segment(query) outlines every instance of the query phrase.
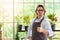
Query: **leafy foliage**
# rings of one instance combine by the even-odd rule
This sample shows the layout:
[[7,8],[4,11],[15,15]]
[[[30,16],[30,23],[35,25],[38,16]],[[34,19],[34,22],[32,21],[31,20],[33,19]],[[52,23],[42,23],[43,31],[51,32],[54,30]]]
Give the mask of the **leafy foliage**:
[[30,21],[30,19],[29,15],[27,15],[23,17],[23,22],[27,25],[29,25]]
[[56,14],[50,14],[46,16],[52,21],[57,21],[57,19]]
[[2,23],[0,23],[0,30],[2,26]]

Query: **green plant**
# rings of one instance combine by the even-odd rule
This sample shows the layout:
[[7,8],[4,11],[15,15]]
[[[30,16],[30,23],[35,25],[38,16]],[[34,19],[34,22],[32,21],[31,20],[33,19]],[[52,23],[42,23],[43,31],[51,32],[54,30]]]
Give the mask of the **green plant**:
[[53,22],[56,22],[57,20],[56,14],[49,14],[46,16],[50,19],[50,23],[53,24]]
[[57,19],[56,14],[48,14],[47,17],[52,21],[57,21]]
[[23,20],[22,19],[23,17],[18,15],[16,17],[15,15],[15,20],[16,20],[18,24],[22,23]]
[[23,23],[27,26],[28,26],[30,22],[30,18],[29,15],[27,15],[23,17]]
[[2,24],[1,22],[0,25],[0,29],[1,31]]

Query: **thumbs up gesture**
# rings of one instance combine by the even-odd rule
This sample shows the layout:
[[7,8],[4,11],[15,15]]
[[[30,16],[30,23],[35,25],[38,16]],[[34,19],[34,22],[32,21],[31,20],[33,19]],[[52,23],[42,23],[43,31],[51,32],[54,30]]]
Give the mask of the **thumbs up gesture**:
[[43,32],[43,28],[41,24],[40,23],[40,27],[37,27],[37,32]]

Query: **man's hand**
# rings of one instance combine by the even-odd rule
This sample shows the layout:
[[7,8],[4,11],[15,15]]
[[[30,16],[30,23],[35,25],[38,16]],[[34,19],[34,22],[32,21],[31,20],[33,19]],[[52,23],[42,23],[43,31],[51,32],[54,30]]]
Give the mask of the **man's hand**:
[[28,40],[32,40],[32,36],[31,38],[29,35]]
[[48,34],[48,30],[44,29],[41,24],[40,27],[37,27],[37,32],[41,32],[45,34],[47,37],[49,33]]
[[43,32],[44,29],[43,28],[41,24],[40,27],[37,27],[37,32]]

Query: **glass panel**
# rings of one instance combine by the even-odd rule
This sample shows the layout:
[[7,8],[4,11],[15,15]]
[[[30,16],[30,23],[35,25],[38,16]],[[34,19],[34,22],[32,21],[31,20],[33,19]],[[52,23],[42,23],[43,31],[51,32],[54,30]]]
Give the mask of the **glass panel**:
[[1,1],[0,6],[0,22],[3,22],[3,3]]
[[23,0],[14,0],[14,2],[23,2]]
[[3,0],[0,0],[0,2],[3,2]]
[[60,0],[55,0],[55,2],[60,2]]
[[24,0],[24,2],[34,2],[34,0]]
[[35,0],[35,2],[43,2],[43,0]]
[[34,11],[35,13],[34,7],[35,9],[34,4],[24,4],[24,15],[29,15],[31,19],[32,18]]
[[13,2],[13,0],[4,0],[4,2]]
[[56,22],[56,25],[55,30],[60,30],[60,22]]
[[46,13],[46,17],[50,12],[52,15],[53,11],[53,4],[45,4]]
[[23,3],[15,3],[14,8],[14,13],[19,14],[21,15],[23,12]]
[[58,22],[60,22],[60,4],[54,4],[54,7],[55,13],[58,18]]
[[[17,30],[17,22],[14,22],[14,38],[18,37],[16,36]],[[15,38],[14,40],[16,40]]]
[[[30,20],[31,19],[33,18],[33,15],[35,11],[34,7],[35,9],[34,4],[24,4],[24,17],[29,18],[25,20],[23,18],[23,20],[27,22],[24,23],[24,25],[29,25]],[[28,23],[26,20],[29,20]]]
[[13,40],[13,23],[4,23],[3,30],[3,37],[4,39],[2,40]]
[[[23,16],[23,3],[15,3],[14,8],[14,19],[15,17],[14,21],[16,22],[23,23],[21,16],[22,18]],[[17,20],[16,18],[17,16]]]
[[60,4],[55,3],[54,6],[55,11],[56,10],[60,9]]
[[45,0],[45,2],[53,2],[53,0]]
[[3,16],[4,18],[4,22],[12,22],[13,20],[13,3],[4,3],[4,12]]

